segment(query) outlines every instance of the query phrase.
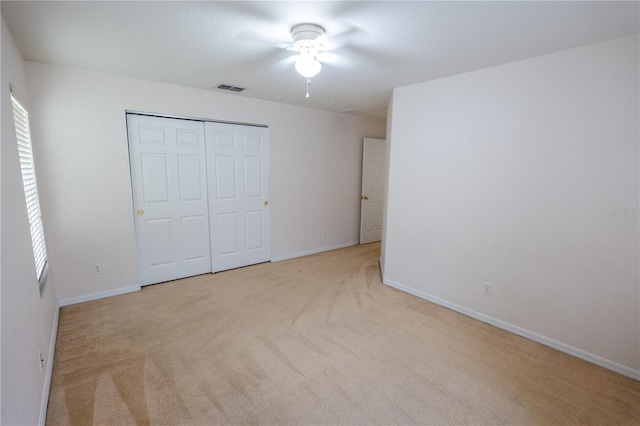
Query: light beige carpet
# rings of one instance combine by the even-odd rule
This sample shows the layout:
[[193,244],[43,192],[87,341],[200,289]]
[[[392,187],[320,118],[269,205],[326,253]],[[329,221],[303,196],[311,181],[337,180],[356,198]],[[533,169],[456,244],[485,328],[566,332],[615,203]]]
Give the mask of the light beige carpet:
[[47,424],[337,424],[640,424],[640,383],[382,285],[378,268],[379,244],[369,244],[276,263],[265,264],[147,287],[140,292],[62,308],[47,419]]

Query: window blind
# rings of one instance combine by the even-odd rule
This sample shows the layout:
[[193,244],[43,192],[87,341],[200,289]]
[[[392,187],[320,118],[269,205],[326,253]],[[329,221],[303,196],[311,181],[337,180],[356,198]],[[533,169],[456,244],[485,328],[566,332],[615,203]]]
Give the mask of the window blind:
[[30,135],[28,112],[13,95],[11,97],[14,116],[14,122],[17,139],[20,163],[26,201],[27,211],[30,228],[35,264],[36,275],[39,283],[43,278],[47,264],[47,254],[41,217],[41,213],[34,164],[33,153]]

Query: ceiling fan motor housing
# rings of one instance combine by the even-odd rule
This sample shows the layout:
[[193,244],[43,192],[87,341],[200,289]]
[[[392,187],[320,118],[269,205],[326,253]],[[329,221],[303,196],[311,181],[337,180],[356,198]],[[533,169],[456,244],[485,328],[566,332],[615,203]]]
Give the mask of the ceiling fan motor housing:
[[314,24],[300,24],[293,27],[291,32],[293,41],[293,47],[297,50],[320,49],[321,45],[317,39],[320,36],[324,34],[324,28]]

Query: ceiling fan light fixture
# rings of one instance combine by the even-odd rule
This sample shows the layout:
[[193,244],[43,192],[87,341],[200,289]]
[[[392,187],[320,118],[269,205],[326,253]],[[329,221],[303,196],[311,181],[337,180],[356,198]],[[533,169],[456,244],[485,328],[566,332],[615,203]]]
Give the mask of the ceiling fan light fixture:
[[298,58],[295,64],[295,68],[299,74],[306,78],[310,78],[316,76],[320,72],[321,68],[321,63],[315,59],[315,55],[311,52],[302,52]]
[[301,24],[293,27],[291,31],[293,41],[293,45],[286,49],[295,51],[300,53],[296,60],[295,67],[296,71],[301,75],[306,78],[306,97],[309,98],[309,93],[310,79],[318,74],[322,68],[321,63],[315,58],[318,54],[326,49],[322,43],[324,32],[323,28],[314,24]]

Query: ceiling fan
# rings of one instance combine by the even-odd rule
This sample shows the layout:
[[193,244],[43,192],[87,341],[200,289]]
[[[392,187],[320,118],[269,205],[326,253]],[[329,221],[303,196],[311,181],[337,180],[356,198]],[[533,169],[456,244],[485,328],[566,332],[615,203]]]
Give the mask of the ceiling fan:
[[299,24],[292,28],[291,33],[294,44],[286,49],[300,53],[296,61],[295,66],[296,71],[301,75],[306,78],[307,86],[306,97],[309,98],[309,91],[310,79],[319,73],[322,65],[318,60],[318,56],[324,51],[326,51],[326,47],[323,43],[324,39],[324,28],[315,24]]
[[244,63],[254,67],[280,71],[284,68],[295,64],[295,69],[306,81],[308,98],[310,79],[326,69],[331,70],[332,78],[338,72],[344,72],[346,78],[352,78],[353,71],[364,64],[385,63],[394,60],[370,42],[372,35],[364,28],[356,24],[355,13],[360,13],[365,2],[337,1],[335,2],[281,2],[292,9],[285,9],[285,17],[280,13],[276,14],[270,6],[271,2],[242,2],[241,8],[234,2],[219,2],[220,7],[230,8],[244,19],[251,19],[253,23],[250,27],[239,32],[236,38],[243,42],[263,46],[258,54],[247,54],[252,57]]

